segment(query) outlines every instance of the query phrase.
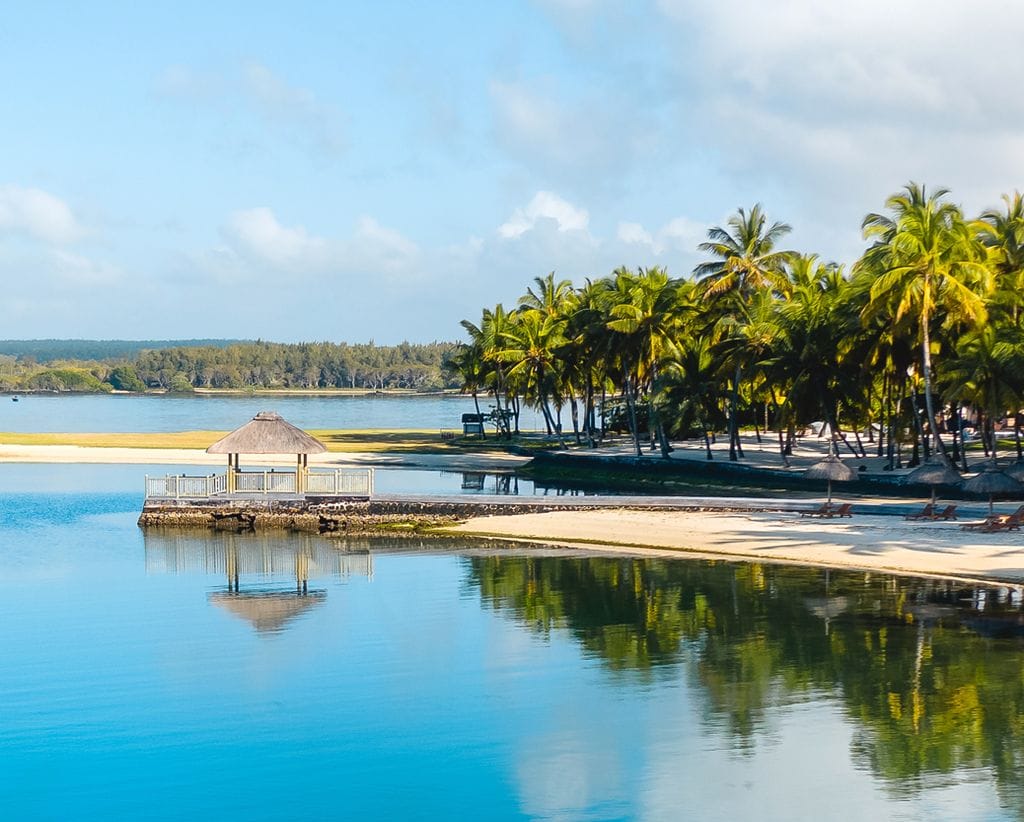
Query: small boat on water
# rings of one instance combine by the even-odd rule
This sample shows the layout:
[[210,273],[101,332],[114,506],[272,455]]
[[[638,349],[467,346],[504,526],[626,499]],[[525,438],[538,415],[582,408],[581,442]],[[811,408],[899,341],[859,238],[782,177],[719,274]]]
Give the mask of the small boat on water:
[[13,396],[12,398],[12,402],[17,402],[19,401],[19,397],[17,396]]

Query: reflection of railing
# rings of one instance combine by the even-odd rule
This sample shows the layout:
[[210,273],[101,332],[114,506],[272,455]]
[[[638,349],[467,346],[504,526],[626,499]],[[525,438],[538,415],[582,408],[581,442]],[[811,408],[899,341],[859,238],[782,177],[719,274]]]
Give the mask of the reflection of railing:
[[[161,477],[145,476],[146,498],[202,499],[214,497],[229,497],[233,494],[298,494],[297,475],[295,471],[236,471],[231,478],[233,487],[229,490],[229,478],[227,474],[216,474],[204,476],[169,475]],[[357,469],[310,470],[302,473],[301,481],[303,493],[320,496],[355,496],[368,497],[373,493],[373,468]]]

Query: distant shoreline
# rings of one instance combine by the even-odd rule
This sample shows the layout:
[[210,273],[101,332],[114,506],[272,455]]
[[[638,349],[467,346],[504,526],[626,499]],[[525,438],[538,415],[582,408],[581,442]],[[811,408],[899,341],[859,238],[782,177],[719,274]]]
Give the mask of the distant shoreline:
[[426,390],[391,388],[378,390],[362,388],[329,388],[307,389],[281,388],[249,388],[227,389],[197,388],[190,392],[172,392],[166,389],[153,389],[139,392],[118,390],[106,391],[60,391],[36,389],[26,390],[0,390],[0,396],[12,397],[51,396],[65,397],[70,396],[107,396],[111,395],[144,397],[149,396],[166,396],[180,398],[216,396],[285,396],[308,397],[351,397],[375,396],[420,398],[425,397],[461,397],[471,401],[471,396],[463,394],[457,389],[442,389]]

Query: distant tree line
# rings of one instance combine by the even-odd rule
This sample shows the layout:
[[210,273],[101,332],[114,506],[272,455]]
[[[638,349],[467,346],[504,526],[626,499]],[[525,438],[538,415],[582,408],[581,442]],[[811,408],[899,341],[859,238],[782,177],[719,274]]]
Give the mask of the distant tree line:
[[437,390],[462,384],[449,368],[448,360],[456,348],[455,343],[437,342],[422,344],[403,343],[393,346],[321,342],[288,344],[258,341],[237,343],[201,345],[179,345],[140,351],[131,357],[96,360],[70,358],[40,363],[35,357],[0,354],[0,391],[98,392],[115,390],[140,391],[159,389],[186,393],[198,388],[229,389],[323,389],[328,388]]
[[0,355],[6,355],[26,361],[30,360],[43,364],[49,364],[59,361],[101,361],[134,359],[141,351],[181,347],[197,347],[204,346],[221,347],[250,341],[244,340],[192,339],[182,340],[97,340],[68,339],[43,339],[39,340],[0,340]]

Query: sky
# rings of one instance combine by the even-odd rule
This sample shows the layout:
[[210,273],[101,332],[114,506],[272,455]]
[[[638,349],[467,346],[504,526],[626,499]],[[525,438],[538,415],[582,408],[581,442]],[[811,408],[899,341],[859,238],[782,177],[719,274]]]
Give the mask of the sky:
[[1024,4],[1011,0],[863,0],[857,4],[798,0],[558,0],[467,2],[128,2],[58,3],[10,4],[0,27],[0,338],[258,338],[281,341],[420,342],[461,337],[460,319],[478,320],[483,306],[512,305],[534,279],[550,272],[578,284],[624,267],[665,266],[674,276],[689,276],[708,228],[759,201],[772,219],[793,225],[785,246],[849,265],[863,249],[860,221],[910,180],[945,187],[970,215],[1001,205],[1001,195],[1024,187],[1024,96],[1017,91],[1024,66]]

